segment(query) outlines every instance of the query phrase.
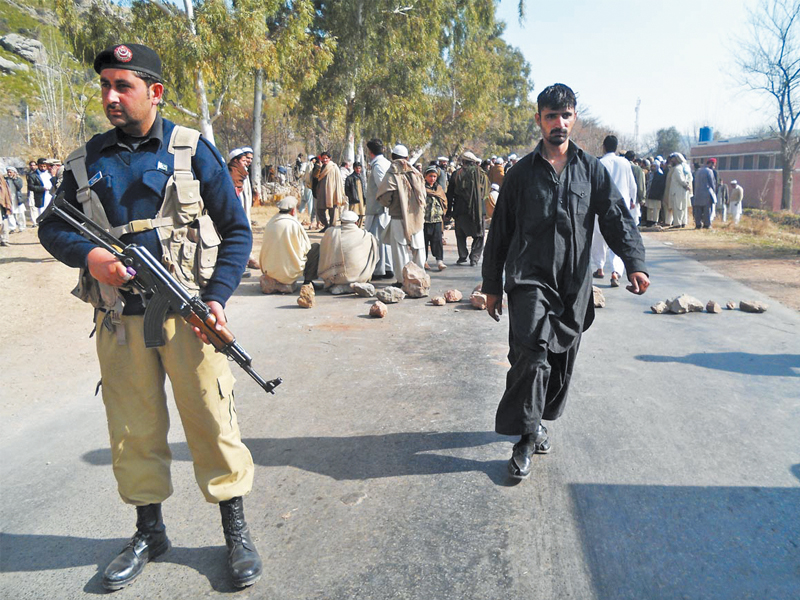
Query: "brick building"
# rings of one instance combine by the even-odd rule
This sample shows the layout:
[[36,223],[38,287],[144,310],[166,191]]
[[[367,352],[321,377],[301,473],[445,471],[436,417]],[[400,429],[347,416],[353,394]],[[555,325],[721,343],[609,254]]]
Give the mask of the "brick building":
[[[690,162],[697,162],[704,166],[707,158],[717,158],[717,170],[727,184],[735,178],[744,189],[744,207],[779,211],[781,206],[782,177],[779,141],[775,137],[768,138],[750,136],[705,142],[701,142],[691,148],[690,155]],[[800,158],[794,166],[791,212],[800,213]]]

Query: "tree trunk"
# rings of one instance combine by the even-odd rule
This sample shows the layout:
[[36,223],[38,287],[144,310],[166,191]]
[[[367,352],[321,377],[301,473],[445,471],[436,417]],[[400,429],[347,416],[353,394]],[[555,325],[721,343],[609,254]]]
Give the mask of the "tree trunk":
[[790,162],[786,159],[784,159],[784,164],[782,170],[782,184],[781,207],[782,210],[792,210],[793,169],[794,161]]
[[355,157],[355,117],[356,113],[355,106],[355,87],[351,86],[346,103],[346,126],[345,147],[342,159],[352,164]]
[[257,69],[255,73],[254,92],[253,123],[253,128],[251,142],[253,150],[253,160],[250,169],[250,174],[254,195],[258,197],[258,202],[260,205],[261,179],[261,143],[262,121],[263,93],[263,85],[264,73],[262,69]]
[[[215,141],[209,107],[208,99],[203,76],[199,68],[195,78],[195,90],[200,111],[200,130],[203,136],[213,145],[215,145]],[[190,26],[190,30],[193,35],[197,35],[195,26],[192,0],[184,0],[184,4],[188,21]]]

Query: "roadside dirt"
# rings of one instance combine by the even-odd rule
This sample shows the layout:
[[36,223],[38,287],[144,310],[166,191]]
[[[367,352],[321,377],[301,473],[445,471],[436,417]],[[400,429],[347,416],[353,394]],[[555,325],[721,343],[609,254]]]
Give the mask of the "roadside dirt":
[[669,245],[723,274],[767,295],[788,307],[800,311],[800,235],[788,233],[756,237],[748,232],[748,224],[736,228],[731,224],[719,224],[710,230],[697,230],[693,228],[660,230],[648,228],[642,233],[649,238]]

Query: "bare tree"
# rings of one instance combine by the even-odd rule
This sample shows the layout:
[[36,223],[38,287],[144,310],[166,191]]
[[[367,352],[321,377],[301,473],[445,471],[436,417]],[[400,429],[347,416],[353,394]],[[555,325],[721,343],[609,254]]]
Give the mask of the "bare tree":
[[742,71],[743,84],[750,89],[771,96],[777,109],[775,133],[780,141],[782,169],[782,191],[781,208],[791,210],[794,165],[800,153],[800,137],[795,129],[800,115],[800,98],[797,93],[800,88],[800,0],[761,0],[759,6],[750,12],[749,23],[751,32],[750,41],[743,44],[737,62]]

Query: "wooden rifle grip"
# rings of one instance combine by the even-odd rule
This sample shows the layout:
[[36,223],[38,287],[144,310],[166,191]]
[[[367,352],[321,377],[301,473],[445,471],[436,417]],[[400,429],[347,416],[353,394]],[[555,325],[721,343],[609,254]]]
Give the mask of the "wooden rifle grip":
[[212,345],[219,350],[231,344],[235,341],[235,337],[230,330],[223,326],[221,330],[215,329],[216,319],[211,313],[205,322],[200,319],[196,314],[192,313],[186,320],[193,326],[198,328],[203,333],[205,333]]

